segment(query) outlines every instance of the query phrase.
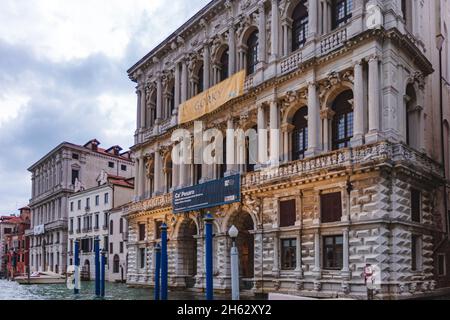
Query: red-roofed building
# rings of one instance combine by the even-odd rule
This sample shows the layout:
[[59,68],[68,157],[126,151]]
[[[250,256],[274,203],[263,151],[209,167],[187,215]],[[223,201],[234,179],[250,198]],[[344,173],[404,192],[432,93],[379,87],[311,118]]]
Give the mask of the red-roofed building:
[[[58,273],[64,273],[66,269],[68,238],[68,220],[69,212],[68,197],[77,192],[99,186],[97,179],[100,172],[104,171],[109,175],[120,176],[126,179],[134,177],[134,162],[129,151],[123,153],[121,147],[116,145],[105,149],[100,147],[100,142],[95,138],[82,145],[63,142],[34,164],[28,169],[32,174],[32,194],[30,203],[31,213],[31,229],[26,233],[30,238],[30,263],[31,271],[52,271]],[[125,182],[118,181],[117,183],[125,184]],[[131,200],[131,196],[127,201]]]
[[[116,175],[110,174],[103,170],[97,177],[97,186],[89,189],[80,190],[69,197],[69,226],[68,259],[67,264],[71,266],[74,262],[74,244],[76,240],[80,240],[80,262],[82,279],[87,280],[93,280],[95,276],[93,247],[95,238],[98,237],[101,241],[100,246],[107,251],[109,255],[126,254],[126,247],[124,237],[119,236],[120,241],[112,241],[112,235],[117,240],[117,235],[126,234],[125,219],[112,224],[109,215],[110,210],[130,202],[134,193],[134,178],[129,178]],[[114,265],[108,263],[107,270],[108,275],[112,275],[117,268],[113,270]],[[108,282],[117,278],[107,277]],[[108,152],[114,152],[112,147]],[[115,152],[120,152],[117,148]]]
[[25,235],[26,230],[30,228],[30,207],[26,207],[19,209],[21,215],[10,217],[6,220],[10,228],[9,232],[5,233],[3,237],[4,261],[3,265],[4,267],[4,275],[8,276],[12,278],[19,274],[25,274],[27,270],[29,258],[29,240]]

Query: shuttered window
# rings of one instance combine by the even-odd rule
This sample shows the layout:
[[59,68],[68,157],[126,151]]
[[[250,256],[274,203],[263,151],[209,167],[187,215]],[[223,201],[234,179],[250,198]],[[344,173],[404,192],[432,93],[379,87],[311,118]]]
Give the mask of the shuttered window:
[[321,222],[324,223],[338,222],[341,221],[342,213],[342,205],[341,194],[340,192],[334,193],[321,195]]
[[413,222],[421,223],[421,193],[420,191],[415,189],[411,189],[411,217]]
[[296,221],[296,203],[295,198],[294,200],[282,201],[280,203],[280,227],[285,227],[294,226]]
[[145,241],[145,224],[139,224],[139,241]]

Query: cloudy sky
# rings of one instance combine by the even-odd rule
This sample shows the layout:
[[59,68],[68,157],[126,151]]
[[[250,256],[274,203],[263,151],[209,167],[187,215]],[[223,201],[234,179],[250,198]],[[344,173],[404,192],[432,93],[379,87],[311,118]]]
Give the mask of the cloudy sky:
[[0,214],[15,213],[16,209],[27,204],[31,193],[30,175],[26,169],[62,141],[83,144],[92,138],[97,138],[105,148],[118,143],[125,149],[132,145],[135,126],[135,110],[136,102],[134,85],[127,77],[126,70],[130,67],[209,1],[205,0],[171,0],[169,6],[167,1],[159,0],[0,0],[0,150]]

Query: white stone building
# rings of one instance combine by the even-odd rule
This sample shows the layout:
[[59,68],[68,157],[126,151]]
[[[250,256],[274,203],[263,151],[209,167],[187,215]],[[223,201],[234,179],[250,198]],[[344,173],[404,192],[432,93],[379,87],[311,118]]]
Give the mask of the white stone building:
[[128,230],[128,226],[127,221],[124,217],[124,208],[128,208],[129,202],[126,205],[113,208],[109,212],[109,220],[110,228],[109,239],[108,266],[109,264],[108,273],[108,279],[112,282],[126,282],[127,276],[127,252]]
[[[95,262],[94,241],[97,237],[100,241],[100,249],[107,251],[107,257],[112,254],[112,250],[114,246],[112,237],[116,228],[120,225],[110,221],[109,212],[111,209],[129,203],[133,196],[133,178],[127,178],[109,175],[103,170],[97,177],[98,186],[85,190],[80,190],[76,192],[68,198],[69,223],[68,228],[68,265],[73,265],[74,261],[74,245],[77,240],[80,242],[80,260],[81,272],[83,279],[90,280],[95,280]],[[113,265],[108,263],[107,270],[109,274],[112,269]],[[115,243],[116,247],[121,244]],[[106,279],[110,281],[115,281],[108,278]]]
[[[128,209],[128,284],[153,286],[154,246],[159,240],[159,226],[165,221],[169,228],[169,286],[204,289],[204,211],[173,214],[172,191],[239,172],[242,177],[242,199],[240,203],[213,208],[215,235],[214,288],[221,291],[230,290],[229,228],[235,224],[241,233],[238,239],[242,288],[255,293],[280,292],[311,296],[340,296],[364,298],[367,290],[362,274],[367,263],[377,270],[378,298],[397,299],[434,294],[439,289],[450,287],[448,214],[444,199],[449,197],[443,186],[448,183],[450,136],[449,86],[443,86],[443,116],[440,112],[438,35],[443,35],[443,76],[447,83],[450,76],[448,23],[450,16],[448,1],[366,0],[233,0],[217,0],[211,2],[138,62],[129,71],[130,79],[137,83],[137,127],[133,151],[137,159],[135,201]],[[227,129],[258,129],[257,166],[252,164],[247,142],[236,145],[234,150],[244,164],[173,164],[171,150],[185,141],[171,139],[174,129],[189,130],[188,143],[195,134],[193,121],[180,121],[181,107],[187,108],[202,92],[242,70],[246,71],[243,93],[195,119],[203,122],[206,129],[215,128],[226,134]],[[280,129],[279,146],[260,133],[265,129]],[[271,155],[282,154],[268,162],[266,151]],[[282,165],[267,170],[277,160]]]
[[114,146],[108,149],[99,148],[100,142],[94,139],[90,141],[83,146],[65,142],[62,143],[52,150],[28,169],[32,174],[32,194],[30,202],[31,214],[31,228],[26,234],[30,239],[30,271],[52,271],[58,273],[66,273],[68,238],[68,197],[73,194],[76,188],[83,188],[88,189],[98,185],[97,178],[100,171],[105,170],[108,174],[123,176],[129,178],[134,176],[133,162],[129,152],[120,153],[122,149],[118,146]]

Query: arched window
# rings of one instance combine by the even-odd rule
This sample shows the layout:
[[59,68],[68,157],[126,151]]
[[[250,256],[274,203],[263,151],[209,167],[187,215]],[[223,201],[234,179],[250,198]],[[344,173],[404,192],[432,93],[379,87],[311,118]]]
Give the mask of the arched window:
[[194,185],[199,185],[202,178],[202,164],[194,164]]
[[413,86],[410,83],[407,87],[405,101],[406,99],[406,113],[405,117],[406,137],[406,144],[414,148],[419,148],[419,137],[418,133],[419,127],[420,112],[417,106],[417,102],[416,93]]
[[115,256],[114,254],[113,263],[113,273],[115,274],[119,273],[120,265],[120,257],[116,254]]
[[226,148],[227,140],[225,137],[223,141],[222,152],[222,163],[218,164],[218,177],[220,178],[224,178],[227,170],[227,163],[226,159],[227,155],[226,154]]
[[166,164],[165,171],[166,193],[169,193],[172,187],[172,183],[173,179],[172,177],[173,171],[173,164],[171,160],[168,160]]
[[246,136],[245,145],[245,149],[246,172],[254,172],[255,170],[255,164],[257,163],[258,151],[251,147],[252,145],[257,147],[258,143],[257,131],[257,126],[255,126],[251,129],[257,134]]
[[294,10],[292,17],[293,21],[292,26],[292,51],[295,51],[305,44],[308,33],[308,11],[305,5],[305,1],[301,1]]
[[198,79],[197,88],[197,94],[198,94],[204,91],[204,68],[205,67],[201,66],[198,71],[197,75]]
[[353,136],[353,108],[350,102],[353,98],[353,93],[351,90],[347,90],[339,95],[338,96],[333,103],[332,108],[335,113],[332,124],[332,140],[333,150],[337,150],[339,149],[348,147]]
[[171,83],[166,90],[165,93],[164,97],[165,97],[163,117],[164,119],[168,119],[172,116],[175,105],[175,98],[174,100],[175,94],[175,87],[174,83]]
[[292,141],[293,145],[292,152],[292,161],[303,159],[308,147],[308,123],[307,119],[308,113],[308,107],[303,107],[296,112],[293,119],[293,124],[295,128],[293,132],[293,137]]
[[352,16],[353,4],[353,0],[333,0],[332,3],[332,25],[333,29],[339,28],[340,27],[344,25],[350,20]]
[[151,128],[153,125],[156,118],[156,105],[157,103],[156,90],[153,90],[153,91],[150,96],[150,100],[148,104],[147,105],[146,116],[145,120],[146,128]]
[[254,73],[256,69],[256,66],[258,62],[258,48],[259,44],[258,33],[257,31],[254,31],[249,37],[247,41],[247,57],[246,55],[247,63],[247,74],[249,75]]
[[229,51],[227,48],[222,54],[220,60],[220,77],[219,82],[222,81],[223,81],[229,77],[229,64],[228,66],[229,60]]

